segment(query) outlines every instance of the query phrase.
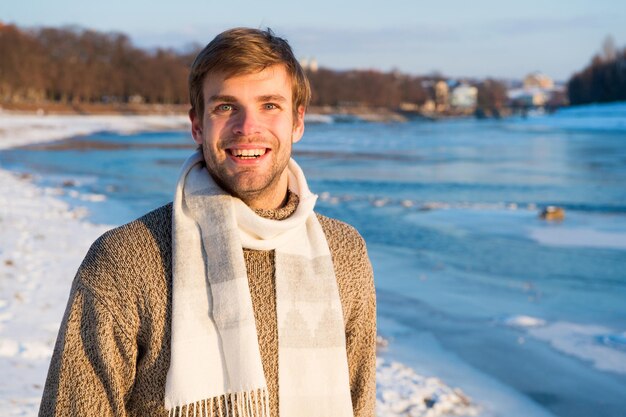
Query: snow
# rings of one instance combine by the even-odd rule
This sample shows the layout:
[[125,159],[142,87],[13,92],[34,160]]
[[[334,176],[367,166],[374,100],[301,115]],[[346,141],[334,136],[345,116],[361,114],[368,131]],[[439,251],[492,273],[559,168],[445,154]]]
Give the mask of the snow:
[[[66,203],[58,199],[59,190],[39,188],[35,185],[31,176],[22,176],[0,169],[0,372],[0,414],[10,416],[36,416],[50,359],[74,274],[91,243],[111,226],[92,224],[85,220],[87,210],[83,207],[70,208]],[[436,378],[418,375],[413,369],[397,362],[379,359],[377,365],[377,415],[386,417],[403,416],[434,417],[448,415],[478,415],[479,409],[461,390],[451,388]],[[0,149],[104,131],[128,133],[151,130],[187,129],[187,118],[183,116],[43,116],[0,113]],[[76,195],[79,201],[102,202],[107,197],[97,194]],[[380,341],[380,345],[383,349],[386,342]]]
[[177,115],[120,116],[112,115],[90,115],[86,116],[64,115],[46,115],[16,114],[0,112],[0,149],[62,139],[68,137],[86,135],[101,131],[112,131],[129,134],[140,131],[158,131],[182,129],[187,131],[189,124],[187,116]]
[[530,237],[543,245],[551,246],[574,247],[587,247],[602,248],[622,250],[626,249],[626,231],[604,231],[586,227],[569,228],[563,227],[544,228],[530,228]]
[[621,374],[626,374],[626,351],[618,350],[624,346],[624,334],[615,334],[613,330],[604,326],[565,322],[556,322],[543,327],[530,330],[529,334],[535,338],[547,342],[555,349],[564,353],[592,363],[596,369]]
[[[527,336],[547,343],[555,350],[591,363],[596,369],[621,374],[626,374],[626,334],[616,332],[608,327],[596,325],[558,321],[550,323],[544,319],[523,315],[513,315],[499,320],[501,324],[520,330],[525,331]],[[525,338],[518,339],[523,342]]]
[[42,390],[59,323],[64,310],[72,278],[81,260],[92,241],[108,228],[80,221],[79,213],[35,186],[30,182],[5,171],[0,171],[0,366],[3,376],[0,380],[0,410],[14,409],[17,415],[35,415]]
[[530,316],[524,315],[515,315],[513,316],[507,317],[502,320],[502,323],[508,326],[519,328],[527,328],[543,326],[546,324],[545,320],[538,318]]
[[429,417],[434,416],[479,416],[480,410],[461,390],[450,388],[437,378],[427,378],[417,374],[414,370],[398,362],[392,361],[390,362],[380,358],[377,361],[377,417],[408,416],[412,417],[417,416]]

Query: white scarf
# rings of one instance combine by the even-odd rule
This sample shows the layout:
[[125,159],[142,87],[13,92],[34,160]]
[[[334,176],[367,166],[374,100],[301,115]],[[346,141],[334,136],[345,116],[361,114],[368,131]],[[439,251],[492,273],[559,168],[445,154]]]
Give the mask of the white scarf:
[[278,221],[262,218],[240,200],[224,192],[209,175],[200,152],[196,152],[184,164],[177,185],[173,209],[173,266],[171,360],[166,382],[165,405],[172,417],[187,414],[191,416],[258,416],[269,417],[269,396],[261,359],[243,249],[275,250],[276,301],[279,348],[279,416],[284,417],[334,417],[353,416],[350,392],[343,315],[330,252],[322,229],[313,210],[317,197],[309,191],[303,172],[293,159],[288,163],[289,189],[300,197],[298,207],[288,219]]

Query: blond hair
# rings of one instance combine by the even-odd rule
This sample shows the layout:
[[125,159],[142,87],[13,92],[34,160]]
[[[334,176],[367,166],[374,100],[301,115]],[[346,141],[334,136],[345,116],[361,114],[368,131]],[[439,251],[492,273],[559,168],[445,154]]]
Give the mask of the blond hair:
[[284,65],[292,85],[292,101],[295,121],[299,107],[307,108],[311,95],[309,82],[301,66],[295,57],[291,48],[285,39],[275,36],[271,29],[234,28],[223,32],[216,36],[196,57],[191,67],[188,82],[191,109],[196,115],[201,117],[204,111],[203,83],[208,73],[217,72],[225,74],[226,78],[259,72],[273,65]]

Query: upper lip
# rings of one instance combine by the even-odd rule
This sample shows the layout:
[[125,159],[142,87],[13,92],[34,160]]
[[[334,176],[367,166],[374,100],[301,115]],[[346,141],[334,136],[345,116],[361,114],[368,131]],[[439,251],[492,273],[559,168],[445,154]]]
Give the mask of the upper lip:
[[233,144],[235,145],[227,146],[226,149],[254,149],[269,149],[270,147],[263,144]]
[[235,150],[247,150],[264,149],[267,153],[272,147],[266,144],[257,142],[232,142],[234,143],[227,144],[224,148],[226,151],[231,152]]
[[234,155],[240,153],[243,151],[247,151],[256,150],[259,151],[254,153],[259,155],[263,155],[269,151],[271,151],[269,147],[263,144],[251,143],[237,143],[239,144],[234,144],[226,147],[225,149],[229,154]]

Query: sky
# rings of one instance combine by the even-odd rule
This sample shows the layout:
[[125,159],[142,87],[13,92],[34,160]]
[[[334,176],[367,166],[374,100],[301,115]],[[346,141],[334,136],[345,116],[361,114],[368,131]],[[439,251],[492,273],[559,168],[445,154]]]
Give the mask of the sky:
[[205,45],[220,31],[234,26],[271,27],[277,34],[287,38],[299,58],[315,58],[320,66],[335,69],[376,69],[386,71],[394,69],[417,75],[436,72],[455,77],[463,77],[520,79],[530,72],[540,71],[559,81],[566,81],[574,73],[585,67],[600,49],[605,38],[610,35],[619,47],[626,47],[626,0],[477,0],[471,1],[371,0],[320,0],[307,2],[276,0],[269,2],[231,0],[227,2],[208,0],[20,0],[0,0],[0,22],[16,24],[22,28],[71,25],[103,31],[123,32],[128,35],[136,46],[145,48],[162,47],[184,48],[194,44]]

